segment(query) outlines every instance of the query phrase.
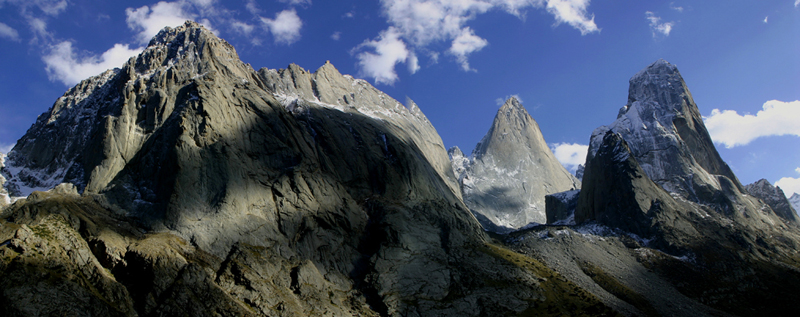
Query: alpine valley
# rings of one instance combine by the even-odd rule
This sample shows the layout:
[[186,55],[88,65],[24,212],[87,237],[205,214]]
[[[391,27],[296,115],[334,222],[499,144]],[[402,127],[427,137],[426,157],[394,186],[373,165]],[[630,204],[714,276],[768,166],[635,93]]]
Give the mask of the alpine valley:
[[140,54],[119,67],[85,80],[69,90],[42,114],[8,154],[0,156],[0,316],[733,316],[797,316],[800,310],[794,299],[800,292],[800,222],[795,209],[800,198],[789,201],[781,190],[765,180],[744,186],[718,154],[683,78],[674,65],[660,59],[631,77],[628,101],[612,124],[595,129],[580,180],[563,168],[548,147],[537,124],[517,98],[511,97],[499,110],[489,131],[468,157],[459,148],[446,149],[435,128],[411,99],[402,104],[362,80],[342,74],[329,62],[312,72],[293,64],[286,69],[254,69],[240,60],[234,48],[197,23],[187,22],[180,27],[163,29]]

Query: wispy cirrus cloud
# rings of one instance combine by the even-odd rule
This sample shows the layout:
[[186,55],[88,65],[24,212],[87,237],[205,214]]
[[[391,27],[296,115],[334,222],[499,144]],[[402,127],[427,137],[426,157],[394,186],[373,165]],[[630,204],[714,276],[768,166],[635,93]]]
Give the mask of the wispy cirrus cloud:
[[653,12],[649,11],[645,11],[645,16],[649,23],[654,38],[658,36],[659,34],[665,36],[669,36],[671,32],[675,22],[661,22],[661,17],[656,16]]
[[14,41],[19,41],[19,34],[17,30],[11,27],[4,23],[0,22],[0,37],[6,38],[11,40]]

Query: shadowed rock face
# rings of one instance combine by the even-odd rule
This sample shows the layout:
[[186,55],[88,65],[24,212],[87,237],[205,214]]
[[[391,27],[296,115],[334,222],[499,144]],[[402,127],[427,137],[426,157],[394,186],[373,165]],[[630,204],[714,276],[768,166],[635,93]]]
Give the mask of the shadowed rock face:
[[[686,203],[677,201],[667,192],[649,178],[634,157],[627,142],[618,134],[608,131],[592,157],[587,163],[583,180],[583,188],[580,193],[575,213],[575,222],[580,224],[592,221],[633,233],[641,237],[655,240],[654,246],[670,247],[688,239],[699,237],[700,233],[688,220],[683,218],[685,211],[693,209]],[[672,230],[664,231],[659,221],[670,218],[669,227],[682,232],[675,234]]]
[[[299,315],[462,315],[513,314],[540,309],[541,300],[554,300],[542,282],[550,273],[545,267],[535,272],[510,262],[513,255],[487,248],[484,232],[463,202],[441,139],[413,101],[404,106],[363,81],[342,75],[329,62],[313,73],[291,64],[287,70],[255,70],[240,61],[233,47],[196,23],[188,22],[180,27],[163,29],[140,55],[131,59],[122,67],[88,79],[67,92],[48,112],[42,115],[15,147],[4,171],[16,196],[57,182],[74,182],[83,194],[79,201],[90,200],[91,213],[84,206],[57,213],[64,217],[80,213],[78,227],[59,231],[81,230],[81,223],[97,222],[92,213],[112,219],[104,230],[82,232],[94,256],[131,295],[114,308],[124,315],[136,314],[194,314],[202,312],[288,316]],[[52,212],[34,199],[8,207],[13,219],[35,225],[56,223],[60,219],[41,220],[34,215]],[[7,254],[1,263],[48,270],[37,263],[13,264],[29,251],[21,249]],[[557,279],[547,285],[562,287],[557,293],[578,291]],[[131,237],[119,233],[113,224],[133,226]],[[96,283],[79,281],[89,291]],[[588,299],[586,307],[604,308]],[[22,229],[11,228],[5,237]],[[100,303],[108,298],[95,296]]]
[[489,131],[477,145],[473,152],[471,161],[456,164],[455,160],[463,160],[463,154],[459,155],[460,151],[450,153],[456,167],[460,165],[463,171],[459,177],[465,202],[487,230],[504,233],[522,227],[533,222],[546,223],[545,202],[546,195],[579,188],[579,181],[558,162],[546,143],[537,124],[517,99],[512,97],[500,108]]
[[780,188],[771,184],[766,179],[762,179],[745,187],[748,193],[766,202],[778,216],[792,223],[796,224],[800,223],[800,218],[788,199]]

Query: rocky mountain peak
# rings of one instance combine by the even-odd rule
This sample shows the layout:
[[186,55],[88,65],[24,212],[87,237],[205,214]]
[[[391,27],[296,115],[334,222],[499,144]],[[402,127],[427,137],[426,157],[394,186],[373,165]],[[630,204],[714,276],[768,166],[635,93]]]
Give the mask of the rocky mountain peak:
[[708,134],[698,110],[676,67],[660,60],[638,73],[631,81],[629,103],[621,110],[617,120],[610,125],[598,128],[593,133],[575,218],[577,223],[594,221],[644,237],[649,236],[666,248],[682,245],[698,244],[711,240],[718,241],[732,239],[728,236],[720,238],[712,228],[728,228],[732,224],[751,232],[779,232],[797,224],[797,217],[780,190],[763,180],[750,185],[745,189],[718,154]]
[[666,88],[674,89],[677,88],[683,88],[683,79],[676,66],[662,59],[659,59],[637,73],[629,81],[629,104],[633,101],[651,99],[658,96],[654,91]]
[[452,167],[454,175],[459,178],[459,184],[462,180],[461,177],[464,176],[471,163],[471,159],[463,153],[459,147],[453,146],[447,151]]
[[132,77],[148,77],[158,72],[165,72],[177,67],[174,72],[189,74],[193,76],[204,76],[218,72],[247,80],[251,78],[252,68],[240,60],[235,48],[226,41],[218,37],[203,26],[193,21],[186,21],[183,25],[173,28],[167,27],[160,31],[149,43],[145,49],[129,66],[135,73],[131,73]]
[[720,157],[706,129],[699,111],[683,79],[675,66],[663,60],[658,60],[632,77],[630,81],[628,102],[619,112],[617,120],[609,126],[600,127],[593,132],[587,161],[594,155],[607,131],[618,133],[627,141],[633,154],[649,177],[668,191],[684,194],[692,200],[698,200],[698,189],[704,191],[709,188],[720,189],[719,176],[728,178],[741,193],[744,189],[725,162]]
[[526,114],[527,112],[517,97],[513,96],[511,96],[506,100],[502,106],[501,106],[499,111],[505,112],[512,111],[523,112],[523,110]]
[[458,148],[451,148],[450,154],[456,174],[460,180],[464,201],[488,231],[507,232],[532,223],[546,223],[545,195],[579,188],[579,182],[557,160],[546,143],[538,125],[517,98],[511,97],[499,109],[489,130],[473,151],[471,161],[464,157]]
[[800,224],[800,217],[798,217],[796,209],[792,205],[790,201],[786,197],[783,191],[780,187],[774,186],[766,179],[761,179],[753,183],[745,186],[747,192],[767,203],[778,216],[786,220],[796,224]]
[[795,210],[796,211],[800,211],[800,194],[796,193],[794,193],[789,199],[789,201],[792,206]]
[[473,152],[473,158],[480,159],[485,155],[493,155],[500,159],[506,159],[513,160],[517,159],[511,153],[517,146],[524,146],[530,149],[537,150],[547,147],[538,125],[523,106],[519,102],[517,98],[511,97],[499,108],[493,121],[491,128],[477,145]]
[[458,158],[465,157],[465,156],[461,149],[457,146],[454,146],[449,149],[448,150],[448,154],[452,160],[452,158]]

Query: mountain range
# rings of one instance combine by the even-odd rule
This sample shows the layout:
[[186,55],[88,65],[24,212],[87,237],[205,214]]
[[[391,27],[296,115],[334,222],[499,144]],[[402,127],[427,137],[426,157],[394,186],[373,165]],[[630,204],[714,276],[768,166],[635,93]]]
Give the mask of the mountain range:
[[502,104],[489,131],[468,157],[459,148],[446,149],[435,128],[412,100],[400,103],[363,80],[342,74],[329,62],[312,72],[293,64],[285,69],[255,69],[241,61],[233,47],[197,23],[187,22],[178,28],[164,28],[140,54],[119,67],[85,80],[69,90],[41,115],[0,164],[0,311],[5,316],[50,315],[425,316],[795,315],[794,297],[800,290],[800,219],[780,189],[763,180],[744,187],[716,151],[689,90],[676,67],[661,59],[631,77],[628,101],[612,124],[594,130],[581,180],[564,170],[548,147],[537,124],[515,97]]

